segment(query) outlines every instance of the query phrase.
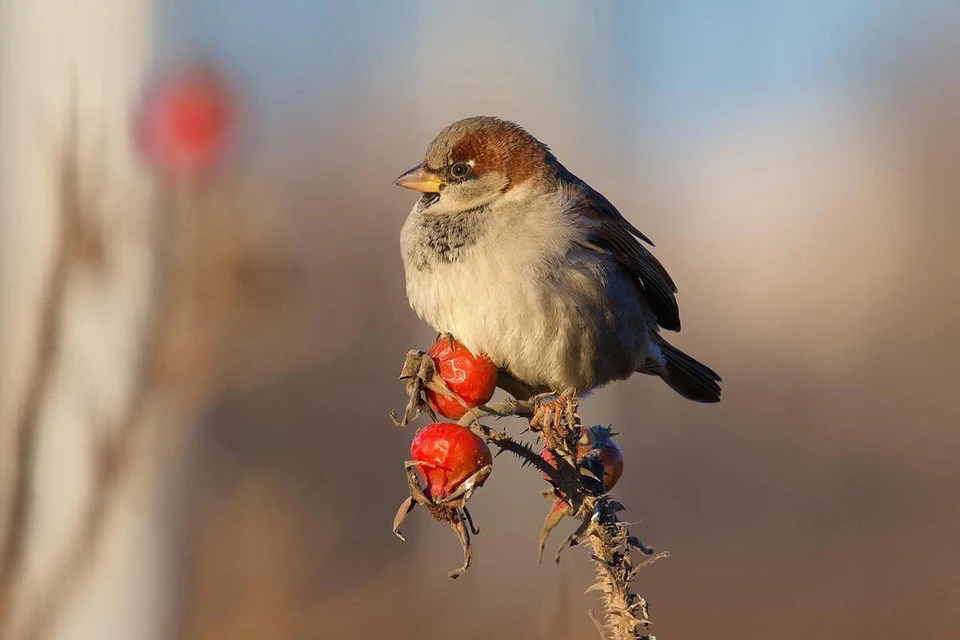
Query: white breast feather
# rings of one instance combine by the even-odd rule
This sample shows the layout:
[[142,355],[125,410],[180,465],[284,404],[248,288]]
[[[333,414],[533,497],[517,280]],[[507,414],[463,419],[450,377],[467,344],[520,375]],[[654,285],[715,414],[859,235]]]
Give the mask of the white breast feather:
[[[560,193],[534,199],[518,187],[511,191],[511,202],[504,203],[490,218],[491,227],[460,261],[440,264],[423,271],[412,268],[404,252],[408,296],[413,309],[439,333],[451,333],[472,351],[486,353],[499,366],[510,369],[514,376],[529,384],[544,384],[558,391],[583,385],[583,357],[591,357],[593,349],[584,349],[581,341],[585,339],[583,307],[598,303],[605,306],[605,283],[598,280],[596,273],[575,268],[569,252],[578,250],[573,238],[582,232],[574,224]],[[404,234],[414,218],[415,212],[405,225]]]

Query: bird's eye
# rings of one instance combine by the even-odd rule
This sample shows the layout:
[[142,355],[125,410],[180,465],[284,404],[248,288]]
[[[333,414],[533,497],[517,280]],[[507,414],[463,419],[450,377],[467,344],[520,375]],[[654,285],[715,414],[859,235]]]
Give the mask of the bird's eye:
[[455,163],[451,168],[451,172],[454,177],[462,177],[466,175],[469,171],[470,167],[467,163]]

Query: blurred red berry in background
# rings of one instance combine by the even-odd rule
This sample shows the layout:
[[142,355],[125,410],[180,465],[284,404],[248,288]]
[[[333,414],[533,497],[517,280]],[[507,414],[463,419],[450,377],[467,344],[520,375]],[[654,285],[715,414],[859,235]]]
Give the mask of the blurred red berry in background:
[[224,78],[211,66],[204,64],[191,64],[162,72],[146,85],[136,116],[135,135],[140,153],[153,168],[166,176],[179,177],[191,177],[206,173],[215,167],[223,157],[235,124],[236,107],[233,94]]

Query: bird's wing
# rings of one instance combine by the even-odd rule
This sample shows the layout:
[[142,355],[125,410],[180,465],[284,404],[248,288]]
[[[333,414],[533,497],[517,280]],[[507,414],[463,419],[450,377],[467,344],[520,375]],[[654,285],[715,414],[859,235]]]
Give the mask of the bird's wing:
[[612,255],[619,263],[638,278],[645,298],[662,328],[675,331],[680,331],[679,311],[675,296],[677,289],[672,279],[660,262],[641,242],[654,246],[649,239],[626,219],[609,200],[570,172],[563,170],[560,175],[560,187],[578,215],[577,221],[584,229],[584,236],[579,244],[591,250]]

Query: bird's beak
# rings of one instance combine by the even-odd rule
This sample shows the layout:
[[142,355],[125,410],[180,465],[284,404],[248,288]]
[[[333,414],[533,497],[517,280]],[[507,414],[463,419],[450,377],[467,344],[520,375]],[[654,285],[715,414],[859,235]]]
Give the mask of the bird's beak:
[[424,193],[439,193],[441,189],[445,184],[439,176],[425,168],[423,163],[403,174],[395,180],[395,185]]

